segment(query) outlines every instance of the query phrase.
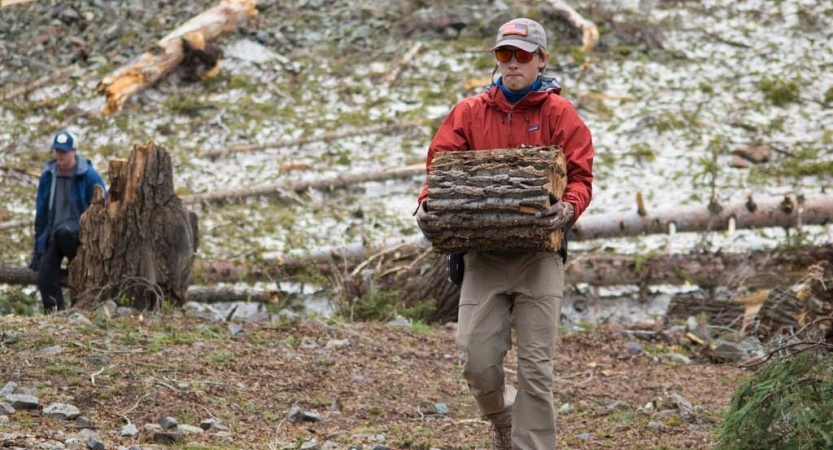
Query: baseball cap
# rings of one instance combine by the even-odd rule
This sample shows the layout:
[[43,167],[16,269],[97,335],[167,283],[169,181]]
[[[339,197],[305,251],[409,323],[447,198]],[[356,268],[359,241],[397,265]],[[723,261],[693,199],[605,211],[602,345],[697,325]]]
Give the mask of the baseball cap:
[[55,150],[59,150],[63,152],[67,152],[77,150],[77,140],[75,136],[71,132],[67,131],[61,131],[55,136],[52,144],[51,149]]
[[525,18],[520,18],[511,20],[500,27],[496,39],[496,44],[491,51],[503,46],[513,46],[529,52],[534,52],[540,47],[547,49],[547,41],[546,34],[542,26],[537,22],[533,20]]

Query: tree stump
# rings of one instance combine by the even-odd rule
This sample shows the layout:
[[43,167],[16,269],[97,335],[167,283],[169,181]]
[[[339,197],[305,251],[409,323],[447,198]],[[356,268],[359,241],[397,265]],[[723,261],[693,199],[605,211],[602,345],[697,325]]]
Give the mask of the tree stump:
[[185,302],[194,256],[198,243],[197,215],[187,211],[174,193],[172,161],[166,149],[151,140],[145,147],[137,143],[127,159],[112,160],[109,167],[110,187],[106,200],[102,189],[97,187],[90,207],[81,218],[81,244],[76,257],[70,265],[70,290],[75,308],[91,309],[101,302],[112,299],[130,302],[133,307],[141,310],[158,308],[166,298],[180,306]]
[[550,232],[536,225],[535,214],[550,207],[554,198],[561,198],[566,187],[566,160],[559,146],[478,151],[440,152],[435,155],[428,177],[428,214],[425,220],[443,231],[433,242],[434,250],[440,253],[463,252],[474,249],[488,251],[532,250],[539,251],[555,251],[560,249],[563,231]]

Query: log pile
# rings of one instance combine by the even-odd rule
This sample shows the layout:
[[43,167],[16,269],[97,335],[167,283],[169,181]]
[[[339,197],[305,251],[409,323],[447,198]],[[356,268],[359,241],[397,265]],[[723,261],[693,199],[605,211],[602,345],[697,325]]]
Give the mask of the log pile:
[[69,282],[74,308],[91,309],[104,300],[113,299],[128,300],[136,309],[154,309],[160,307],[163,300],[171,300],[178,305],[184,304],[198,238],[196,214],[187,211],[174,193],[172,161],[166,149],[151,141],[146,145],[135,145],[127,160],[112,160],[109,167],[110,188],[105,201],[103,189],[97,186],[91,206],[81,217],[81,244],[76,257],[70,265]]
[[440,152],[435,155],[428,175],[427,220],[441,230],[440,236],[432,241],[435,252],[443,253],[462,252],[474,249],[488,251],[534,250],[539,251],[551,251],[560,249],[563,231],[551,232],[536,226],[535,214],[550,207],[554,198],[560,198],[566,187],[566,161],[561,149],[557,147],[530,148],[451,152]]

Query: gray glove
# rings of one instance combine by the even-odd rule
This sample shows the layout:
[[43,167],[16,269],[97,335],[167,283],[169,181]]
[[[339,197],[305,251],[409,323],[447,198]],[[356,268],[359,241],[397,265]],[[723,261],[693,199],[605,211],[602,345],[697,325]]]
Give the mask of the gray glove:
[[554,231],[562,229],[566,225],[571,222],[575,214],[574,207],[570,202],[558,201],[549,208],[536,214],[536,217],[539,218],[539,226],[545,229]]
[[439,237],[441,230],[435,226],[431,225],[429,221],[426,220],[426,216],[428,215],[427,207],[427,201],[423,201],[418,209],[417,215],[416,217],[418,226],[426,238],[430,241],[432,241]]

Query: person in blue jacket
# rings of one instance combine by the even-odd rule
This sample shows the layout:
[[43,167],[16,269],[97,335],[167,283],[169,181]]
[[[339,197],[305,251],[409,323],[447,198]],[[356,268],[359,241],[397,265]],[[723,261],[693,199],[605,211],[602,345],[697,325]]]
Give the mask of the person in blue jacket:
[[60,283],[61,265],[65,257],[71,262],[75,256],[80,242],[80,217],[88,208],[92,199],[95,185],[99,185],[106,190],[103,180],[93,167],[90,160],[77,154],[78,141],[76,136],[68,131],[62,131],[55,135],[51,148],[54,158],[46,163],[39,181],[36,204],[35,233],[33,256],[29,267],[38,273],[38,286],[45,312],[50,312],[56,309],[60,311],[65,308]]

